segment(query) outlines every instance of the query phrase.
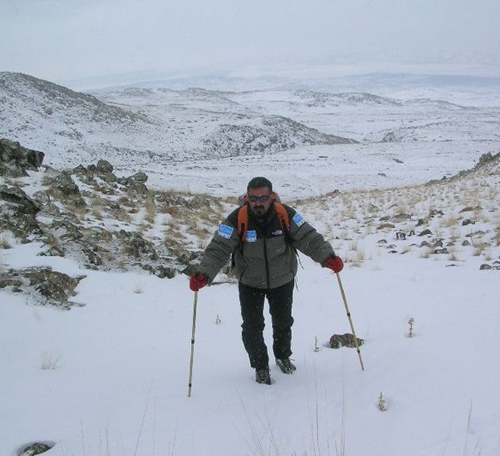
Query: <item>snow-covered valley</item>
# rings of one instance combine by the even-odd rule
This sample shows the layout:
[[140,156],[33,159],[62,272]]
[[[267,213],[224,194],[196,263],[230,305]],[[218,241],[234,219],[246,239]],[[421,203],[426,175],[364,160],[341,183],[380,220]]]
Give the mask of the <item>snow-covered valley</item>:
[[[126,174],[131,169],[141,170],[149,174],[149,185],[159,189],[172,189],[217,195],[223,187],[227,197],[240,191],[241,183],[258,174],[273,176],[281,187],[293,182],[292,198],[324,194],[337,190],[378,188],[420,183],[452,175],[473,166],[484,153],[496,153],[500,139],[500,97],[494,88],[461,87],[452,89],[395,87],[392,95],[388,88],[375,87],[381,95],[356,89],[348,92],[318,92],[307,90],[270,90],[235,92],[188,89],[173,90],[153,84],[95,91],[93,95],[78,93],[50,83],[14,73],[2,73],[0,80],[0,136],[19,141],[26,147],[44,151],[53,150],[58,154],[48,154],[46,163],[59,168],[67,168],[94,163],[99,159],[109,160],[118,174]],[[217,169],[230,170],[224,177]]]

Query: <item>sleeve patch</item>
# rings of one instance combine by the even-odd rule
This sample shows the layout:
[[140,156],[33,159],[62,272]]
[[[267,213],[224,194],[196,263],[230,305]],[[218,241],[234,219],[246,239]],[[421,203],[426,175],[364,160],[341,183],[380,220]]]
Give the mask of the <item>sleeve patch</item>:
[[293,220],[297,226],[298,227],[299,227],[305,223],[305,219],[298,213],[296,213],[293,218]]
[[219,225],[218,234],[219,235],[224,238],[229,239],[230,239],[233,233],[234,229],[234,228],[224,224]]

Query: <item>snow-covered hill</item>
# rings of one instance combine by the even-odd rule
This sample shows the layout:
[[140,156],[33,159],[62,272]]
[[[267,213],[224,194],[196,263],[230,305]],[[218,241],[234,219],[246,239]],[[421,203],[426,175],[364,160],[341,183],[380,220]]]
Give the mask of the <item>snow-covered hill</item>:
[[433,89],[418,86],[410,90],[393,81],[393,87],[383,87],[368,81],[378,94],[363,91],[358,83],[353,91],[323,92],[311,90],[278,90],[234,91],[193,88],[172,90],[158,82],[139,84],[129,87],[97,90],[91,94],[76,93],[62,87],[21,74],[0,73],[0,137],[19,141],[27,147],[49,152],[45,163],[58,167],[88,166],[100,159],[109,160],[118,175],[128,175],[131,169],[145,171],[150,177],[148,183],[153,187],[216,194],[222,186],[229,196],[239,193],[242,183],[257,174],[273,175],[291,196],[316,195],[349,188],[373,188],[417,183],[452,175],[471,166],[485,153],[497,153],[500,143],[500,102],[494,88],[483,87],[480,96],[469,86]]
[[[323,133],[280,116],[268,116],[235,107],[236,103],[229,103],[232,109],[228,108],[223,97],[197,90],[187,91],[182,102],[164,103],[163,98],[165,91],[139,90],[126,90],[119,98],[101,96],[105,103],[91,95],[77,93],[63,87],[22,74],[12,73],[0,73],[0,98],[2,102],[0,109],[0,136],[19,141],[31,148],[43,150],[53,149],[63,158],[63,166],[75,166],[81,163],[106,158],[114,164],[127,168],[140,166],[161,167],[173,160],[225,157],[247,154],[271,154],[305,145],[351,143],[355,141]],[[200,106],[199,99],[210,102],[210,107]]]

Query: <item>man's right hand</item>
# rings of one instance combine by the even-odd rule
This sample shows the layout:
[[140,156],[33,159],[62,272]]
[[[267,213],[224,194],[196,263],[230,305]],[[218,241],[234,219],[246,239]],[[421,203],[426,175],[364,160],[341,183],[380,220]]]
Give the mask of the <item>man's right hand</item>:
[[200,273],[196,273],[191,276],[189,285],[191,290],[195,292],[199,291],[202,288],[208,284],[209,280],[209,278],[204,274]]

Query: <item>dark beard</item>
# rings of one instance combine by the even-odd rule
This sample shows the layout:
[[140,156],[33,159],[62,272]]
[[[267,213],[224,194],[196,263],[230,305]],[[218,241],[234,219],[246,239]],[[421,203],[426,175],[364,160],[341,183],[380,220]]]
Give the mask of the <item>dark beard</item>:
[[264,210],[264,208],[259,208],[258,212],[255,207],[253,210],[253,212],[254,214],[257,219],[261,219],[262,220],[265,218],[266,214],[266,213]]
[[269,219],[269,216],[272,215],[273,211],[272,209],[273,207],[271,204],[271,207],[265,212],[260,213],[256,213],[254,208],[251,208],[250,213],[252,214],[252,218],[261,226],[266,224]]

